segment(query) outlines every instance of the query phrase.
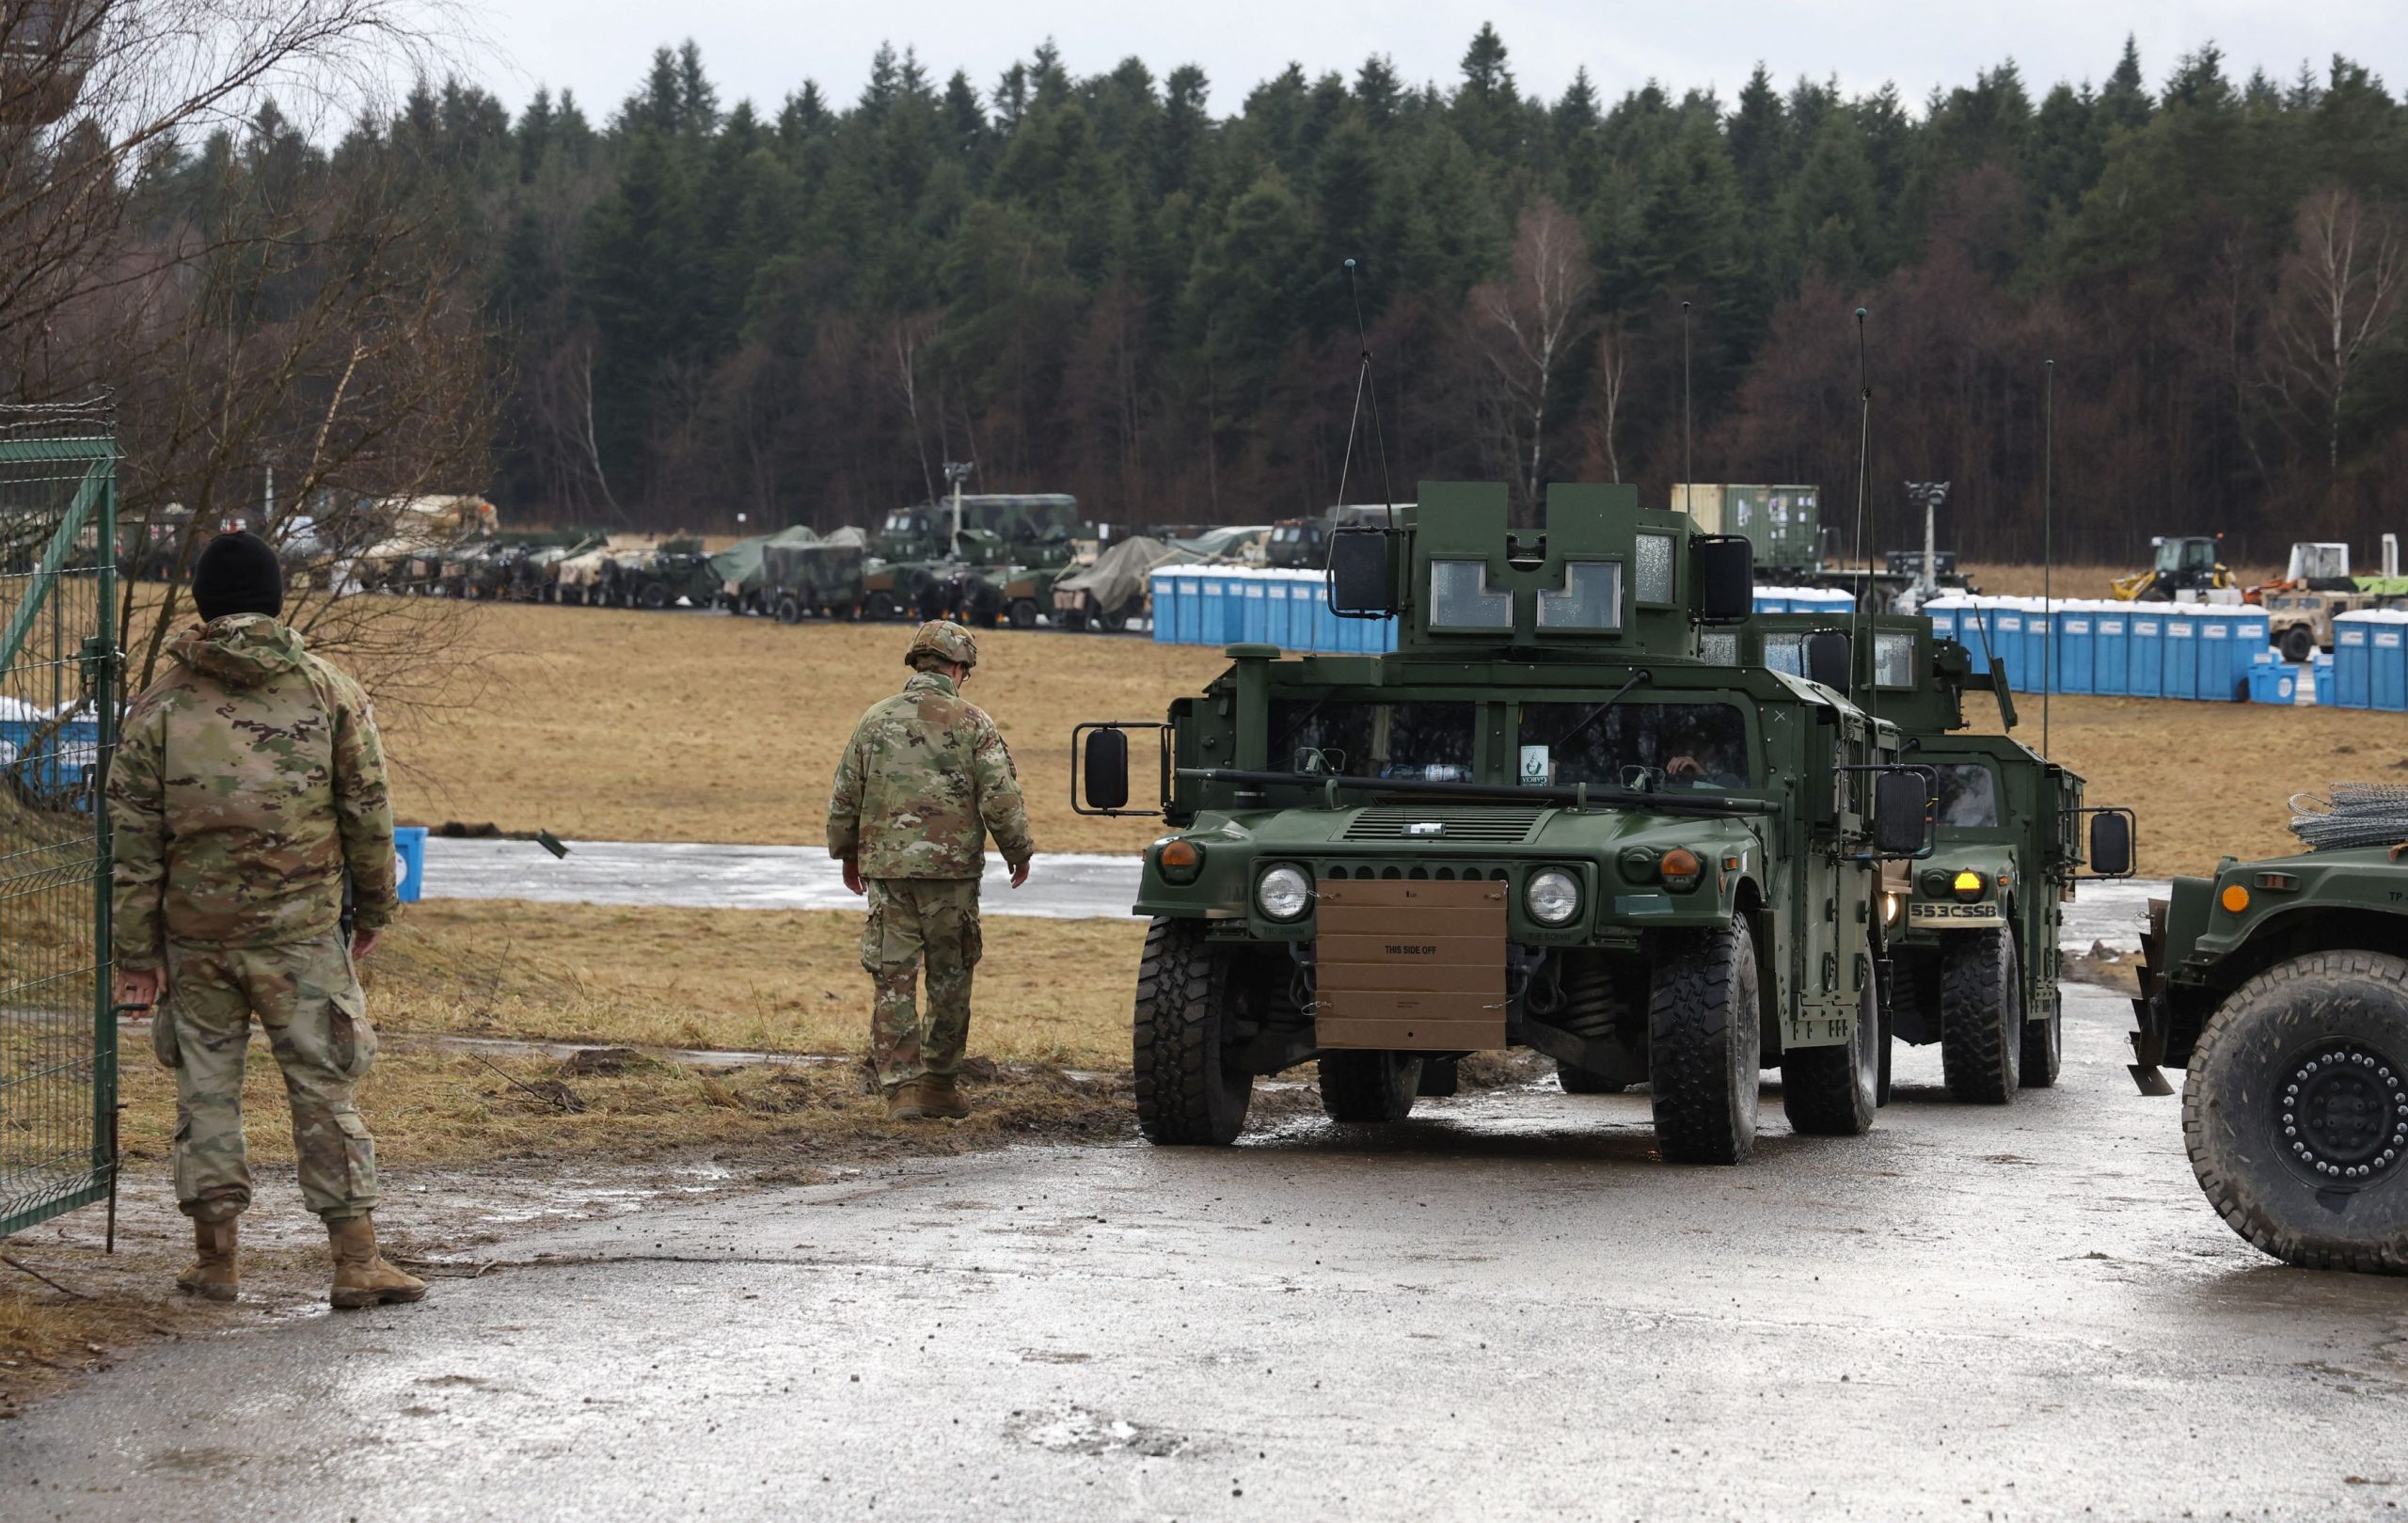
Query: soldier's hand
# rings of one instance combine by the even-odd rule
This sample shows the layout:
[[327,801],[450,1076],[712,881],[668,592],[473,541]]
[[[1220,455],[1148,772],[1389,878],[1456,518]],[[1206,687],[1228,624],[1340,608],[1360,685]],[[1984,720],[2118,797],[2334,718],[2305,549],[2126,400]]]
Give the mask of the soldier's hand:
[[116,1001],[119,1005],[155,1007],[164,996],[165,976],[162,969],[119,972],[116,980]]
[[842,863],[842,879],[848,890],[858,896],[866,893],[856,859],[844,859]]
[[373,951],[381,937],[381,931],[377,929],[361,928],[355,931],[351,944],[351,957],[355,963],[363,960]]
[[1011,866],[1009,876],[1010,886],[1016,889],[1022,886],[1028,880],[1031,863],[1027,859]]

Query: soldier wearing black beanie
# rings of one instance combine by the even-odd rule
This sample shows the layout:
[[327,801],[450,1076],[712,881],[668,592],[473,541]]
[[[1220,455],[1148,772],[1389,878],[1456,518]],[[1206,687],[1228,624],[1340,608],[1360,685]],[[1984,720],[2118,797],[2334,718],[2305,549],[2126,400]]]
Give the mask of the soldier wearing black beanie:
[[198,611],[204,623],[238,613],[259,613],[274,618],[280,617],[284,595],[282,569],[275,550],[259,536],[246,531],[219,533],[199,555],[192,578],[192,591]]

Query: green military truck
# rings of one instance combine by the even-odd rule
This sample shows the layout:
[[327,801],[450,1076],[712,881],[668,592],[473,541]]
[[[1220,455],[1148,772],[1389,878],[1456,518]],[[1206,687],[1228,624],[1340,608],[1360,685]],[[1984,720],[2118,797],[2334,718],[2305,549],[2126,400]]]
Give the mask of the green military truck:
[[1393,529],[1345,531],[1331,541],[1331,604],[1344,614],[1399,619],[1394,653],[1284,658],[1269,645],[1231,646],[1232,667],[1161,722],[1079,725],[1074,803],[1085,812],[1155,814],[1129,807],[1131,733],[1153,733],[1169,832],[1145,851],[1136,913],[1151,917],[1133,1009],[1134,1075],[1141,1129],[1157,1144],[1228,1144],[1242,1129],[1254,1077],[1315,1060],[1323,1108],[1341,1122],[1396,1121],[1420,1094],[1450,1093],[1457,1060],[1472,1052],[1527,1047],[1602,1087],[1647,1082],[1660,1151],[1669,1162],[1738,1163],[1753,1150],[1761,1070],[1780,1068],[1788,1119],[1800,1132],[1851,1135],[1871,1127],[1877,1103],[1885,866],[1930,850],[1930,770],[1896,763],[1897,733],[1832,690],[1781,672],[1701,659],[1701,630],[1744,623],[1751,613],[1751,555],[1744,539],[1700,535],[1676,513],[1640,508],[1631,486],[1553,485],[1545,530],[1514,531],[1500,484],[1428,483]]
[[863,617],[878,619],[906,615],[922,619],[952,618],[991,628],[1012,612],[1015,602],[1025,602],[1029,623],[1050,607],[1051,577],[1069,565],[1082,526],[1076,498],[1063,494],[957,494],[943,500],[891,511],[872,543],[856,601]]
[[2310,850],[2250,863],[2225,857],[2212,876],[2174,879],[2169,898],[2150,902],[2143,946],[2133,1071],[2145,1093],[2171,1094],[2159,1067],[2187,1067],[2181,1111],[2187,1152],[2201,1188],[2230,1227],[2267,1254],[2301,1267],[2408,1274],[2408,787],[2337,786],[2328,812],[2303,812],[2293,822]]
[[[2099,855],[2090,877],[2122,877],[2132,869],[2131,811],[2083,807],[2083,778],[2010,737],[2018,717],[2004,668],[1975,673],[1968,652],[1955,641],[1936,639],[1927,617],[1885,615],[1853,618],[1810,612],[1759,615],[1748,628],[1749,655],[1780,670],[1809,675],[1807,643],[1839,620],[1858,643],[1850,674],[1822,675],[1902,733],[1902,759],[1932,768],[1938,790],[1936,849],[1909,874],[1902,923],[1889,939],[1892,980],[1885,1007],[1894,1039],[1914,1045],[1941,1044],[1945,1089],[1960,1103],[2008,1103],[2020,1087],[2051,1087],[2059,1076],[2062,1055],[2059,937],[2063,910],[2085,866],[2082,821],[2089,818]],[[1970,690],[1994,698],[2002,734],[1972,734],[1963,698]]]

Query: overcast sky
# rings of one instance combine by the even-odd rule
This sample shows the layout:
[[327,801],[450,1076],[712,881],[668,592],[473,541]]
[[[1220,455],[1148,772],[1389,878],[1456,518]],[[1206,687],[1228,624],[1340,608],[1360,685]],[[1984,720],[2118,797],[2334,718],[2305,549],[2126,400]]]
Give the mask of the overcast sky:
[[1676,88],[1712,85],[1728,100],[1759,58],[1782,81],[1836,74],[1851,92],[1893,80],[1915,102],[1937,84],[1969,83],[1975,71],[2012,56],[2037,94],[2056,79],[2101,79],[2132,32],[2153,86],[2182,54],[2212,39],[2239,78],[2259,64],[2281,78],[2340,51],[2377,71],[2398,90],[2408,74],[2408,0],[2209,0],[2148,4],[2105,0],[1691,0],[1688,4],[1545,0],[1371,4],[1359,0],[1221,0],[1154,6],[1092,0],[1025,6],[981,0],[888,0],[884,3],[773,5],[752,0],[510,0],[483,7],[481,27],[499,50],[483,70],[485,83],[515,109],[538,85],[572,88],[598,120],[640,82],[655,46],[694,38],[726,104],[747,97],[768,110],[809,77],[839,103],[855,98],[879,42],[912,47],[938,80],[960,67],[985,95],[1001,71],[1050,34],[1074,74],[1097,73],[1135,54],[1160,75],[1181,62],[1198,62],[1211,77],[1215,114],[1235,112],[1253,84],[1297,60],[1309,73],[1352,70],[1371,52],[1386,53],[1406,80],[1451,82],[1465,43],[1484,19],[1497,24],[1523,88],[1555,96],[1583,64],[1609,99],[1653,76]]

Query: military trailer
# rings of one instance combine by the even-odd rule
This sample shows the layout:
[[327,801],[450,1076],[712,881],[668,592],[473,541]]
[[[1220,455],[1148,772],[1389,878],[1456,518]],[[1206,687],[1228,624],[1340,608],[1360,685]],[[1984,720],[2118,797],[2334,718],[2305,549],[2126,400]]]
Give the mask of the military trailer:
[[2231,1228],[2269,1255],[2302,1267],[2408,1274],[2408,787],[2344,785],[2293,818],[2308,851],[2246,863],[2226,856],[2212,876],[2174,879],[2168,898],[2150,902],[2136,1009],[2134,1074],[2145,1093],[2170,1094],[2161,1065],[2187,1067],[2180,1108],[2186,1147],[2200,1187]]
[[832,537],[810,543],[770,541],[761,547],[762,569],[761,601],[781,623],[792,625],[809,616],[851,619],[863,616],[862,591],[866,552],[862,543]]
[[1754,1147],[1761,1069],[1779,1067],[1788,1118],[1801,1133],[1861,1134],[1873,1123],[1878,1083],[1877,966],[1884,955],[1884,864],[1930,850],[1930,771],[1896,763],[1897,734],[1834,690],[1785,673],[1701,659],[1701,630],[1743,623],[1751,613],[1751,555],[1744,539],[1701,535],[1676,513],[1640,508],[1631,486],[1555,484],[1544,531],[1513,531],[1500,484],[1426,484],[1394,528],[1342,531],[1332,539],[1330,598],[1340,614],[1399,618],[1394,653],[1284,658],[1271,645],[1230,646],[1231,668],[1165,721],[1080,725],[1074,804],[1085,812],[1155,814],[1129,807],[1131,732],[1155,735],[1168,832],[1145,851],[1136,913],[1151,917],[1133,1008],[1133,1061],[1141,1129],[1160,1144],[1228,1144],[1242,1129],[1253,1078],[1315,1060],[1324,1110],[1341,1122],[1397,1121],[1421,1094],[1450,1093],[1457,1060],[1473,1052],[1523,1047],[1555,1057],[1573,1088],[1648,1084],[1659,1148],[1667,1161],[1736,1164]]
[[[1889,939],[1892,979],[1885,1007],[1893,1038],[1915,1045],[1941,1044],[1945,1089],[1961,1103],[2007,1103],[2020,1088],[2053,1086],[2063,1060],[2059,933],[2063,912],[2085,864],[2082,822],[2087,819],[2108,869],[2091,877],[2121,877],[2131,872],[2132,819],[2130,810],[2083,807],[2083,779],[2010,737],[2019,718],[2003,665],[1976,674],[1966,649],[1952,640],[1936,640],[1927,617],[1883,615],[1834,622],[1832,614],[1759,614],[1743,632],[1745,656],[1790,673],[1820,677],[1900,731],[1902,758],[1932,769],[1938,792],[1936,849],[1907,876],[1905,911]],[[1808,669],[1817,633],[1850,642],[1852,671],[1816,674]],[[1972,734],[1963,697],[1971,690],[1994,698],[2001,734]]]

